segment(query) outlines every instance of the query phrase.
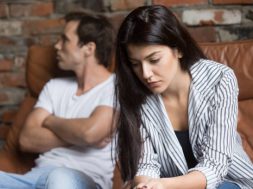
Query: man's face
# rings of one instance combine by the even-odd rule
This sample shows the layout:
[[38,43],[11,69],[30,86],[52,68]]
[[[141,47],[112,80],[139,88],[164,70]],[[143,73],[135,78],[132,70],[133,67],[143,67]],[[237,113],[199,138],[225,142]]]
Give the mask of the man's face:
[[65,24],[64,32],[62,34],[60,38],[56,44],[55,43],[55,47],[57,51],[57,56],[59,67],[64,70],[72,70],[74,71],[77,67],[78,69],[78,65],[84,62],[84,52],[81,46],[78,44],[79,40],[76,30],[78,26],[79,22],[75,21],[70,21]]

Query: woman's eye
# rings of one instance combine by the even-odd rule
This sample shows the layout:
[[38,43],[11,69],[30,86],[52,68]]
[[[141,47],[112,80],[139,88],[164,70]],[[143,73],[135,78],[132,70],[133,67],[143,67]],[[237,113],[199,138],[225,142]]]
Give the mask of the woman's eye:
[[159,62],[160,59],[154,59],[150,60],[151,63],[155,63]]
[[132,67],[136,67],[140,64],[136,63],[132,63],[132,65],[131,63]]
[[134,61],[130,61],[132,67],[136,67],[140,64],[138,62]]

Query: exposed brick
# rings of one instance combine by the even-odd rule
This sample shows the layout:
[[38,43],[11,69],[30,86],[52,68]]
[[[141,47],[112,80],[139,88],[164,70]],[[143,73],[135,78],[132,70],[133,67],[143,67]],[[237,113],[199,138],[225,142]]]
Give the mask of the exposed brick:
[[6,46],[15,45],[15,42],[12,38],[8,37],[0,37],[0,45]]
[[33,20],[25,21],[23,25],[23,28],[24,34],[28,35],[33,34],[42,34],[57,33],[61,31],[62,31],[63,26],[64,22],[63,23],[62,19],[49,19],[45,20]]
[[13,36],[12,38],[10,37],[1,38],[0,36],[0,52],[4,54],[18,54],[22,53],[22,54],[26,53],[27,47],[34,43],[34,42],[33,38],[29,37],[26,38],[25,36]]
[[26,75],[22,72],[10,72],[8,73],[0,73],[0,87],[26,87],[25,76]]
[[40,40],[36,43],[43,45],[53,45],[58,41],[56,40],[60,37],[57,35],[43,35],[41,36],[40,36],[38,40]]
[[225,4],[223,5],[228,4],[253,4],[253,0],[212,0],[212,3],[215,4]]
[[231,41],[238,40],[239,37],[237,37],[239,36],[226,30],[220,29],[218,30],[219,34],[220,41]]
[[191,28],[188,28],[188,30],[194,39],[198,42],[216,42],[217,40],[217,36],[216,31],[214,27],[195,27]]
[[26,91],[22,89],[8,88],[2,88],[0,91],[0,106],[17,105],[19,105],[24,98]]
[[21,71],[19,72],[25,71],[25,66],[26,58],[23,56],[15,56],[13,63],[14,61],[13,65],[14,63],[13,68],[13,70],[16,71]]
[[248,6],[248,7],[243,8],[243,18],[242,23],[245,24],[249,24],[253,23],[253,7]]
[[222,41],[231,41],[238,40],[253,39],[253,26],[237,26],[232,28],[230,27],[223,27],[219,29],[219,37],[221,40]]
[[17,47],[15,48],[20,48],[25,46],[29,46],[33,44],[34,44],[34,39],[31,37],[24,38],[26,37],[22,36],[10,37],[12,36],[8,37],[0,37],[0,51],[8,50],[9,49],[13,48]]
[[4,91],[0,91],[0,105],[2,105],[9,100],[8,96]]
[[173,6],[189,5],[207,4],[208,4],[208,0],[179,0],[181,1],[177,0],[153,0],[153,4],[158,4],[163,5],[168,7]]
[[56,0],[58,1],[54,1],[55,12],[57,13],[64,14],[67,12],[77,10],[81,9],[79,8],[91,10],[95,12],[102,12],[106,11],[106,10],[109,6],[109,0],[78,0],[80,1],[74,0]]
[[22,23],[19,21],[6,21],[0,20],[0,36],[13,36],[22,34]]
[[80,3],[83,8],[99,12],[101,12],[105,10],[104,3],[104,1],[102,0],[94,0],[90,1],[80,1]]
[[204,10],[187,10],[183,11],[182,18],[183,22],[188,25],[221,25],[236,24],[240,24],[242,19],[242,15],[241,11],[237,10],[214,9],[213,9],[208,9]]
[[11,71],[13,66],[13,61],[9,59],[0,59],[0,72],[5,71]]
[[12,17],[29,16],[47,16],[53,13],[53,3],[51,2],[47,2],[49,3],[42,3],[24,4],[14,4],[10,5],[10,14]]
[[8,8],[7,4],[3,3],[0,2],[0,18],[3,17],[8,17]]
[[137,7],[145,5],[145,0],[137,0],[139,1],[135,0],[110,0],[111,4],[111,9],[115,11],[116,10],[126,10],[133,9]]
[[113,14],[108,17],[109,20],[113,26],[115,31],[118,31],[118,29],[124,18],[125,18],[126,14],[118,13],[114,14]]
[[45,3],[34,5],[32,8],[31,14],[34,16],[47,16],[53,13],[53,3],[51,2],[47,3]]

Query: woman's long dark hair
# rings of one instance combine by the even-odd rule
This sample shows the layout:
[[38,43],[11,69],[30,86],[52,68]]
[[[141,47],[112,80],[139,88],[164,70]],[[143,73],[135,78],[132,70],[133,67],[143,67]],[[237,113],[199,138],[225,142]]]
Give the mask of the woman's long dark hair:
[[200,59],[205,57],[203,53],[185,28],[177,19],[173,13],[164,6],[157,5],[140,7],[132,11],[125,19],[119,29],[116,46],[116,63],[115,67],[116,75],[116,101],[120,111],[117,126],[118,135],[117,148],[117,154],[119,158],[119,164],[122,177],[124,181],[133,179],[137,171],[138,165],[142,152],[142,141],[140,133],[140,125],[142,124],[141,115],[141,108],[147,97],[151,93],[140,81],[134,73],[131,67],[131,64],[128,59],[127,46],[129,44],[155,45],[153,44],[165,45],[171,48],[176,49],[184,55],[180,60],[180,65],[183,70],[189,71],[190,66]]

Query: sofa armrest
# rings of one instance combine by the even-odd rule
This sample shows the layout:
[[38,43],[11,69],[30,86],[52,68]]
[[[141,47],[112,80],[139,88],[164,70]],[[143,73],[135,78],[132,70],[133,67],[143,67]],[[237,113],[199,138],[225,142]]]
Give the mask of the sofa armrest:
[[22,173],[28,170],[34,165],[34,160],[36,156],[37,158],[37,154],[25,153],[20,151],[19,146],[18,139],[20,131],[22,128],[27,115],[31,112],[36,101],[36,98],[34,98],[29,95],[27,95],[23,101],[14,119],[6,136],[6,139],[4,145],[2,149],[0,149],[0,170],[17,173]]

